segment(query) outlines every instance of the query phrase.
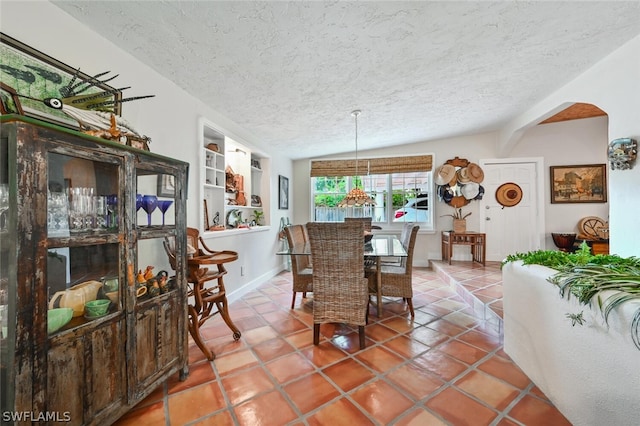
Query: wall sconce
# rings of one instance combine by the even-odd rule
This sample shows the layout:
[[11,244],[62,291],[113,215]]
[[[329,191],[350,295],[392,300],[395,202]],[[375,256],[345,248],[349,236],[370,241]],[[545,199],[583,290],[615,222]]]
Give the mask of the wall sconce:
[[630,138],[619,138],[610,142],[608,150],[608,158],[612,170],[625,170],[630,169],[637,156],[637,141]]

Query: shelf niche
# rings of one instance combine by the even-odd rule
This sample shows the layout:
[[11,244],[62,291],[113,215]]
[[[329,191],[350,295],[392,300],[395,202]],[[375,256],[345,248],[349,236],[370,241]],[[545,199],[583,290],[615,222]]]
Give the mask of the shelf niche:
[[[201,157],[201,182],[203,205],[202,214],[200,220],[200,228],[202,232],[215,231],[225,231],[237,229],[246,225],[252,226],[256,219],[255,211],[264,212],[259,222],[255,223],[257,227],[268,225],[269,177],[268,169],[269,165],[269,157],[230,137],[213,124],[203,119],[201,123],[202,146]],[[242,187],[242,194],[230,188]],[[231,180],[229,190],[227,190],[227,179]],[[227,175],[227,170],[238,177]]]

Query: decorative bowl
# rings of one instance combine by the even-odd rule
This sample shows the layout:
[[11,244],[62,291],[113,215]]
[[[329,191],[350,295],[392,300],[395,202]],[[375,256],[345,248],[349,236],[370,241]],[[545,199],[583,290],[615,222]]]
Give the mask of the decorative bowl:
[[552,233],[552,238],[555,244],[559,249],[561,251],[567,252],[572,250],[574,244],[576,239],[576,233]]
[[85,303],[85,315],[92,317],[97,317],[106,314],[108,309],[111,302],[109,299],[98,299]]
[[49,309],[47,313],[47,324],[48,334],[54,333],[60,329],[68,323],[72,318],[74,312],[72,308],[55,308],[53,309]]

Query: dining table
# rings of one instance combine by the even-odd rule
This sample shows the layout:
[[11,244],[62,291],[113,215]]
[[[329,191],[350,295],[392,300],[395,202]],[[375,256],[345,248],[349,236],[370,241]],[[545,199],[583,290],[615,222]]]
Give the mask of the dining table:
[[[364,252],[365,259],[371,259],[374,261],[376,278],[376,290],[377,316],[380,317],[382,310],[381,276],[382,266],[384,260],[407,257],[408,253],[397,236],[392,234],[374,234],[372,238],[366,242],[363,236]],[[311,255],[311,247],[308,241],[304,243],[292,246],[277,252],[276,255]]]

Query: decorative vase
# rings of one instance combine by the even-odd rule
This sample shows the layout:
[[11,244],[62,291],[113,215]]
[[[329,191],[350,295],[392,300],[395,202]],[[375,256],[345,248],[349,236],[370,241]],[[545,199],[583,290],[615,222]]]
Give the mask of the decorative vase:
[[466,231],[466,220],[464,219],[454,219],[453,222],[453,229],[454,233],[465,233]]

